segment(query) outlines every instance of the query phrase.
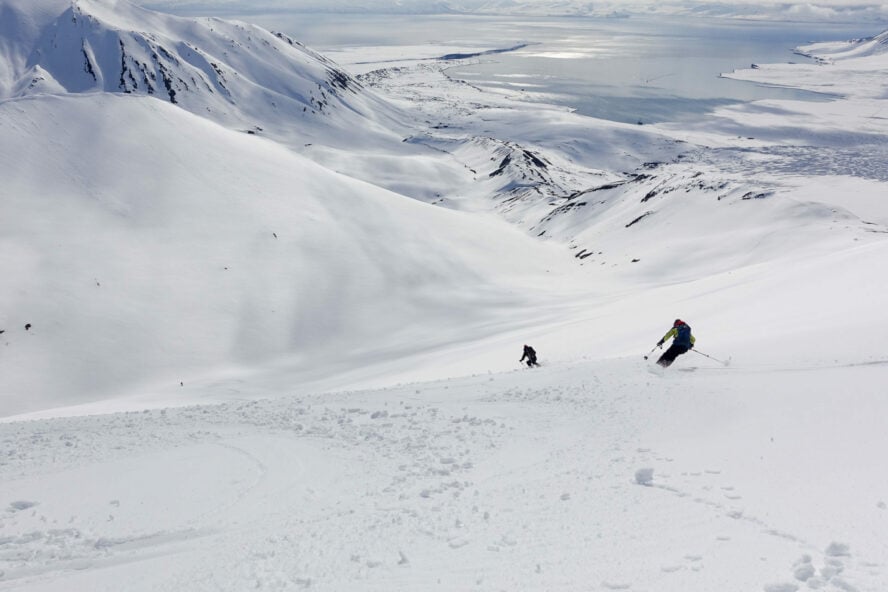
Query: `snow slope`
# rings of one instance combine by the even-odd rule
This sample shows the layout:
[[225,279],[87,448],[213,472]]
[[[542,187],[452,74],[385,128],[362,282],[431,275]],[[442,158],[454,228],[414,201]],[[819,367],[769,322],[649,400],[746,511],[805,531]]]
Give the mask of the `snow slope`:
[[1,590],[324,590],[619,590],[882,591],[888,583],[888,548],[884,534],[888,486],[880,461],[888,441],[883,427],[885,366],[725,368],[698,357],[663,375],[647,373],[641,359],[584,362],[383,389],[0,425],[4,446],[0,552]]
[[564,270],[569,264],[555,249],[540,249],[531,238],[502,223],[421,204],[328,171],[268,140],[227,130],[156,99],[106,95],[27,98],[1,103],[3,211],[16,213],[3,218],[3,308],[5,333],[3,408],[6,413],[72,402],[73,392],[92,399],[148,379],[177,384],[187,375],[219,366],[268,363],[285,354],[309,371],[326,359],[328,364],[361,365],[357,358],[406,342],[403,334],[413,335],[412,349],[455,337],[447,327],[455,322],[494,325],[498,309],[527,306],[534,299],[520,277]]

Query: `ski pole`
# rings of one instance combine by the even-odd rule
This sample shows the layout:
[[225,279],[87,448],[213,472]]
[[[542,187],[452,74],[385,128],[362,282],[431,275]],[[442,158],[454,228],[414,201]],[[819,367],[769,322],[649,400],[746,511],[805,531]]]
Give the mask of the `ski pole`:
[[658,345],[653,347],[648,354],[644,355],[644,359],[646,360],[648,359],[650,354],[654,352],[658,347],[661,347]]
[[726,361],[715,358],[696,349],[692,348],[691,352],[692,351],[693,351],[703,356],[713,360],[727,366],[730,364],[730,358]]

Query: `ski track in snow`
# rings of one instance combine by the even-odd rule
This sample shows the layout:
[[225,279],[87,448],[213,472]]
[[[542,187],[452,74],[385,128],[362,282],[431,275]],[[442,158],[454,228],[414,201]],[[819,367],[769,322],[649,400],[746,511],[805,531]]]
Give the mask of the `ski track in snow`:
[[[827,590],[878,590],[860,584],[885,578],[885,564],[858,559],[844,542],[809,539],[782,526],[781,517],[745,511],[745,492],[720,465],[675,472],[670,467],[686,464],[647,446],[647,430],[676,404],[685,405],[696,373],[638,373],[637,364],[625,362],[596,368],[553,367],[372,391],[5,424],[0,425],[0,479],[4,484],[0,515],[0,589],[76,589],[82,575],[125,567],[148,570],[176,557],[167,575],[127,589],[315,589],[408,590],[425,589],[668,590],[707,589],[726,562],[739,562],[746,579],[724,589],[797,590],[804,586]],[[67,486],[80,491],[81,502],[69,502]],[[783,582],[758,574],[762,573],[784,573]]]

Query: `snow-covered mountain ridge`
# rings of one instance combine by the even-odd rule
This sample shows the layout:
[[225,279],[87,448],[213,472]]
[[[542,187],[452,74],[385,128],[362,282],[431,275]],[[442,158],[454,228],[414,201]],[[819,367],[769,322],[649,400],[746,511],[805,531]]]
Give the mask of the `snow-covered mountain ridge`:
[[416,333],[409,351],[452,341],[452,318],[487,325],[504,310],[524,308],[537,299],[506,277],[558,272],[570,264],[555,247],[543,249],[520,231],[502,223],[426,205],[321,167],[291,150],[319,140],[350,162],[380,155],[387,168],[402,155],[416,186],[440,176],[442,157],[422,156],[430,151],[400,141],[398,111],[325,60],[294,41],[251,26],[209,19],[182,19],[145,11],[121,0],[36,1],[0,0],[3,16],[4,98],[0,99],[0,198],[4,214],[0,227],[4,287],[1,296],[3,343],[2,414],[51,406],[185,382],[214,369],[279,364],[295,369],[294,384],[334,380],[404,347],[403,333]]
[[283,34],[274,34],[253,25],[210,18],[186,19],[149,11],[123,0],[37,0],[36,5],[27,0],[1,0],[0,9],[5,24],[0,60],[8,65],[6,73],[0,72],[0,98],[14,98],[38,94],[104,92],[151,95],[233,128],[269,134],[282,138],[296,134],[305,142],[318,129],[347,129],[357,126],[370,130],[380,121],[378,132],[386,134],[389,127],[397,127],[396,116],[391,107],[363,88],[353,77],[319,54]]
[[799,53],[822,63],[831,63],[837,61],[881,55],[888,53],[888,30],[868,39],[859,39],[840,42],[818,43],[798,48]]

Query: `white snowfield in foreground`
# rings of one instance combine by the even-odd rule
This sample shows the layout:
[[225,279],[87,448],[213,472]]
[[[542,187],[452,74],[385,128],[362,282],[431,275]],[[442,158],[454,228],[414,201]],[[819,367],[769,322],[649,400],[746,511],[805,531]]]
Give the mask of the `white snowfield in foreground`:
[[886,582],[886,476],[879,468],[888,441],[884,428],[884,365],[730,368],[690,354],[668,373],[652,372],[642,360],[585,361],[385,389],[8,424],[3,426],[4,512],[0,514],[3,590],[615,590],[883,590]]
[[[61,2],[1,0],[0,9],[17,8],[18,27],[5,27],[3,88],[18,90],[0,100],[0,330],[0,591],[416,591],[885,592],[888,588],[887,430],[888,216],[884,121],[878,111],[888,90],[886,53],[865,44],[828,45],[819,65],[766,66],[732,75],[792,86],[841,88],[844,98],[829,103],[765,102],[723,109],[691,126],[624,126],[484,92],[453,80],[429,63],[366,73],[313,115],[330,63],[299,49],[306,77],[291,89],[267,87],[225,68],[252,68],[252,43],[290,65],[289,42],[249,27],[148,16],[123,2],[78,0],[78,22],[57,21],[60,46],[81,47],[113,85],[76,88],[90,72],[31,63],[27,34]],[[182,53],[143,53],[131,64],[181,65],[176,104],[139,89],[113,93],[116,48],[144,48],[145,39]],[[665,371],[653,364],[656,342],[678,316],[692,325],[698,346]],[[192,70],[183,60],[201,42],[218,51],[214,68]],[[190,77],[230,81],[231,101],[191,89]],[[537,348],[542,368],[519,367],[524,343]],[[145,18],[150,35],[115,26]]]

